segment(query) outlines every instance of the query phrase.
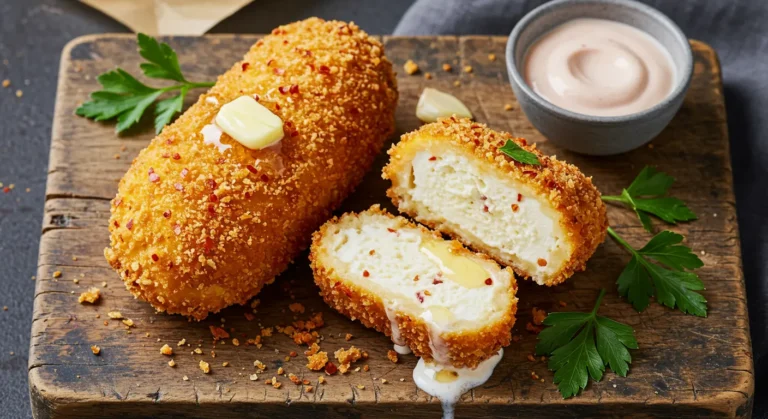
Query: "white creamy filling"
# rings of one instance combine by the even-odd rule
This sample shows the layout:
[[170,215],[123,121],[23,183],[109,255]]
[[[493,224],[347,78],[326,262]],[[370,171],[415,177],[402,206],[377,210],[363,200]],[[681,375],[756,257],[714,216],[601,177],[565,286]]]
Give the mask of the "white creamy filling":
[[570,256],[571,248],[560,225],[560,214],[552,209],[546,201],[540,199],[524,185],[515,185],[511,179],[503,179],[485,173],[465,156],[449,151],[445,151],[434,155],[427,151],[421,151],[415,155],[412,161],[412,173],[410,194],[413,202],[426,208],[430,214],[420,213],[421,218],[441,221],[463,236],[492,248],[500,249],[502,258],[511,262],[531,274],[536,282],[543,283],[546,277],[558,271]]

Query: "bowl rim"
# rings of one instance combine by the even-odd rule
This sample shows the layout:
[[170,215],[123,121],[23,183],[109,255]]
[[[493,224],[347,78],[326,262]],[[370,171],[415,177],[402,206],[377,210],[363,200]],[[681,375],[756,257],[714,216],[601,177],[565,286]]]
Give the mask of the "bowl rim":
[[[693,55],[688,37],[684,33],[672,20],[660,11],[652,7],[633,0],[555,0],[539,6],[529,12],[518,21],[511,32],[506,45],[506,64],[510,79],[518,88],[544,111],[569,120],[579,122],[586,122],[598,125],[617,125],[633,121],[641,120],[663,113],[687,92],[693,73]],[[533,90],[524,79],[516,64],[514,55],[516,42],[522,32],[533,22],[553,10],[563,7],[568,7],[580,4],[601,4],[607,7],[627,7],[645,14],[651,19],[655,19],[671,30],[678,41],[687,46],[684,50],[683,67],[676,70],[681,71],[684,77],[677,82],[674,89],[664,99],[653,106],[642,111],[624,115],[614,116],[597,116],[571,111],[551,103]]]

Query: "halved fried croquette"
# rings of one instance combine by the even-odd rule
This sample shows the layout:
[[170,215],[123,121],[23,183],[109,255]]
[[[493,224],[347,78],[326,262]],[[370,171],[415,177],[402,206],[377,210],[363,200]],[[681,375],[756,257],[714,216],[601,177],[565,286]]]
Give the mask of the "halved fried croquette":
[[349,213],[328,222],[313,235],[310,258],[316,281],[326,302],[342,314],[390,336],[396,345],[405,345],[428,362],[472,368],[498,352],[500,348],[509,344],[517,306],[516,284],[513,272],[508,268],[502,268],[489,257],[469,251],[456,241],[444,240],[440,235],[401,217],[392,216],[375,205],[361,214]]
[[[111,244],[105,251],[106,258],[135,296],[147,301],[158,310],[186,315],[199,320],[232,304],[245,303],[286,268],[291,260],[309,244],[311,234],[358,184],[394,127],[394,112],[398,98],[392,64],[385,58],[382,44],[352,24],[313,18],[279,27],[252,46],[249,52],[217,81],[216,85],[150,143],[137,157],[119,185],[110,220]],[[211,125],[221,107],[246,94],[283,120],[283,140],[268,148],[251,150],[224,133],[219,143],[204,141],[203,128]]]
[[[480,123],[454,117],[443,119],[402,136],[401,141],[389,150],[390,161],[382,176],[393,183],[387,194],[399,209],[418,221],[455,238],[476,250],[487,254],[503,265],[511,266],[522,277],[531,278],[539,284],[554,285],[563,282],[575,272],[584,270],[588,260],[605,237],[607,226],[606,209],[593,182],[574,166],[539,152],[534,145],[528,145],[524,139],[514,138],[508,133],[495,131]],[[537,156],[541,165],[524,164],[514,160],[499,150],[509,140]]]

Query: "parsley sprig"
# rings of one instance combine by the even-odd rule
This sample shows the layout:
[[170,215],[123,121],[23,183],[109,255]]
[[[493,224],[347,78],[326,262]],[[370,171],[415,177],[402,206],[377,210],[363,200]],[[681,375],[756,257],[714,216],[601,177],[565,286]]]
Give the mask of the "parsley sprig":
[[120,68],[99,75],[97,79],[103,89],[91,94],[91,101],[84,103],[76,110],[76,114],[97,121],[104,121],[117,118],[116,132],[121,133],[137,123],[152,104],[162,95],[167,92],[180,91],[176,95],[160,101],[156,103],[154,126],[158,134],[182,108],[185,95],[190,89],[214,86],[214,82],[190,82],[182,74],[176,53],[165,43],[159,43],[154,37],[139,33],[137,39],[140,55],[147,61],[139,65],[142,71],[148,78],[171,80],[177,83],[167,87],[157,88],[147,86]]
[[649,214],[654,215],[668,223],[675,224],[679,221],[691,221],[698,217],[688,208],[684,202],[677,198],[664,196],[674,182],[674,178],[647,165],[639,174],[628,188],[622,190],[621,196],[603,196],[602,200],[621,202],[635,211],[644,227],[648,232],[652,232],[652,226]]
[[554,381],[564,399],[573,396],[586,387],[589,377],[596,381],[601,381],[606,365],[619,376],[626,377],[631,359],[628,349],[637,349],[638,345],[631,327],[597,314],[600,303],[606,291],[602,288],[592,311],[588,313],[570,312],[550,313],[542,324],[547,326],[538,336],[539,341],[535,351],[539,355],[551,355],[547,367],[554,372]]
[[707,312],[706,298],[694,291],[704,290],[704,284],[696,273],[685,271],[702,267],[704,263],[688,247],[681,244],[683,236],[670,231],[663,231],[657,234],[642,249],[636,250],[612,229],[608,227],[608,234],[629,251],[633,257],[620,275],[617,281],[619,294],[626,298],[639,313],[650,305],[650,297],[655,296],[658,302],[671,308],[676,307],[686,313],[706,318]]
[[500,151],[514,160],[524,164],[540,165],[540,162],[535,154],[525,150],[512,140],[507,140],[506,143],[498,150]]

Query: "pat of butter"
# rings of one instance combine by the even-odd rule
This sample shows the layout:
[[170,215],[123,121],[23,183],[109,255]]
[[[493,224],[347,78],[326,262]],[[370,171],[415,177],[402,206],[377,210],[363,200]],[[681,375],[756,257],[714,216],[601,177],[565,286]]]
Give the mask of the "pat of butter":
[[473,118],[470,110],[457,98],[447,93],[431,88],[425,88],[420,97],[417,105],[416,114],[419,119],[424,122],[436,122],[438,118],[445,117],[449,117],[455,114],[456,116],[468,118]]
[[222,106],[215,119],[216,124],[224,132],[247,148],[256,150],[268,147],[278,142],[284,137],[283,122],[280,118],[250,96],[242,96]]

